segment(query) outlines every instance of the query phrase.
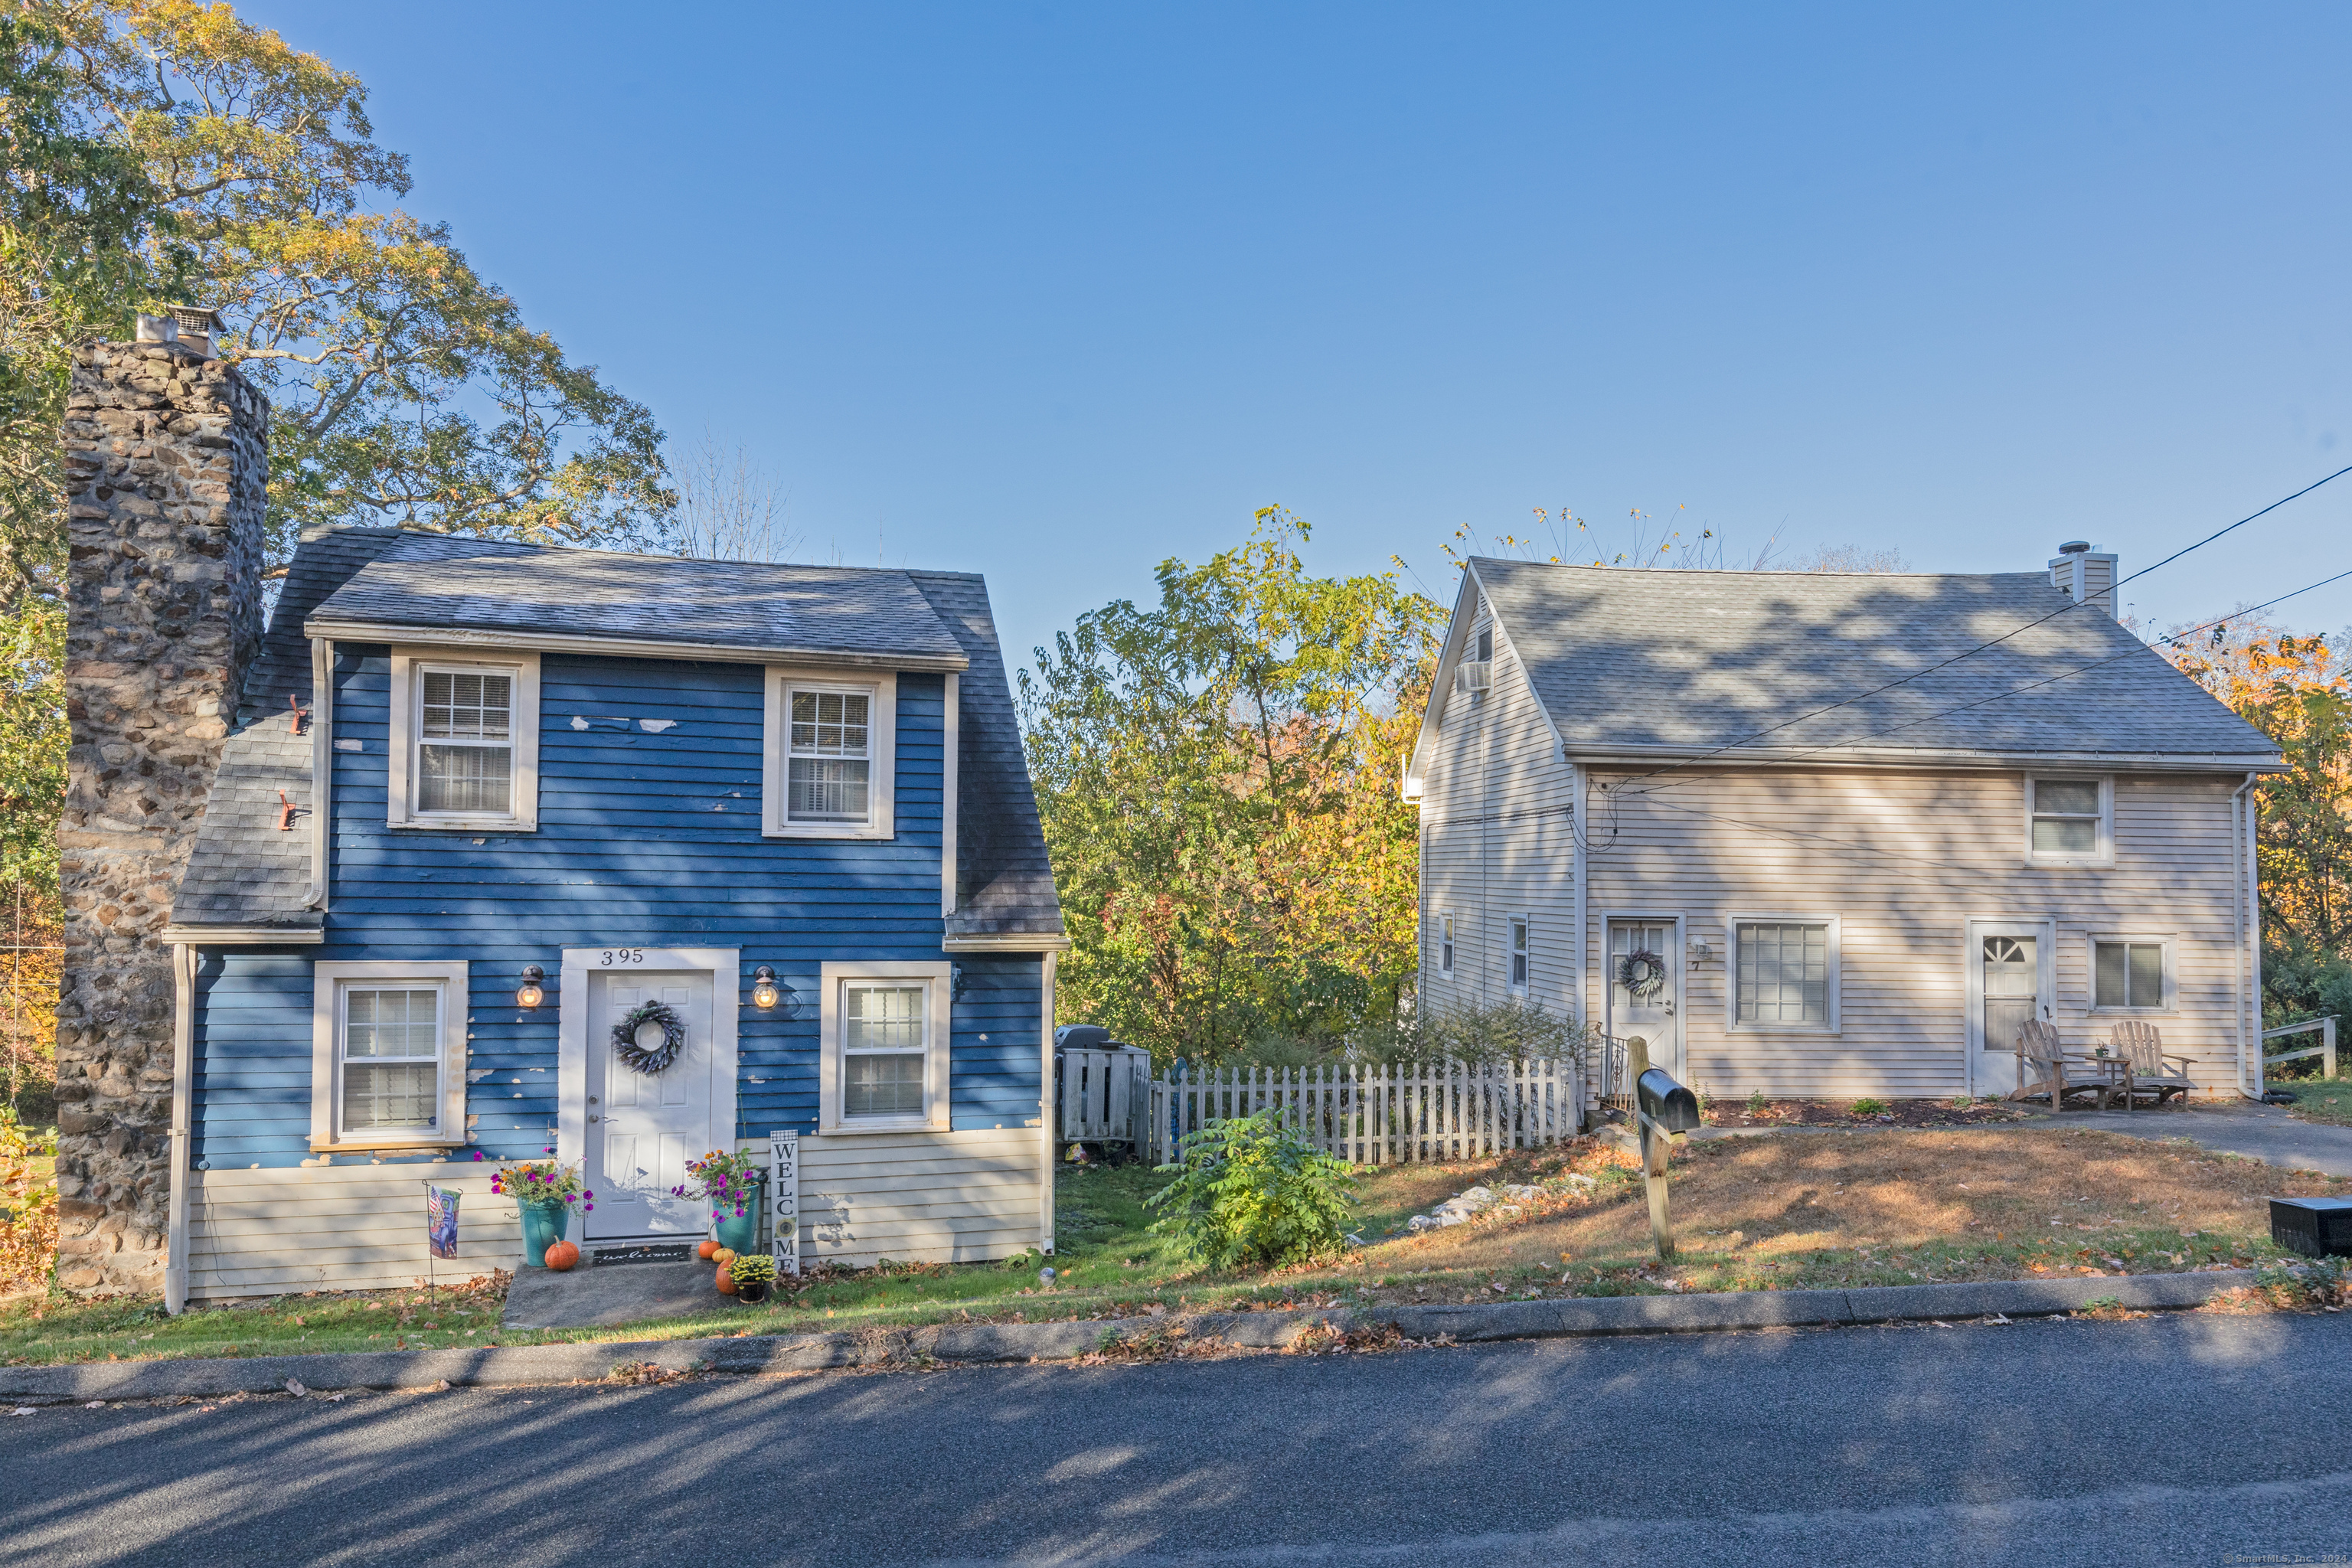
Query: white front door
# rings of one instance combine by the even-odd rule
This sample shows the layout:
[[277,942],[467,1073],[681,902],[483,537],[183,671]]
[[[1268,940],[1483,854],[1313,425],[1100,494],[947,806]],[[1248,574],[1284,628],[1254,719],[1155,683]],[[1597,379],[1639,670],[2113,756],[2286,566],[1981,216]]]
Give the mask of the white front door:
[[[688,1181],[684,1165],[715,1149],[732,1146],[732,1128],[716,1126],[712,974],[708,971],[589,973],[584,1175],[595,1206],[584,1215],[586,1237],[598,1241],[702,1235],[708,1227],[709,1211],[701,1199],[671,1195]],[[647,1000],[664,1003],[685,1022],[685,1044],[674,1061],[657,1075],[635,1071],[619,1056],[613,1032],[617,1022]],[[656,1044],[661,1037],[657,1026],[646,1025],[638,1033],[640,1044]]]
[[[1609,1034],[1630,1040],[1638,1037],[1646,1042],[1650,1065],[1663,1068],[1681,1081],[1684,1078],[1679,1022],[1679,977],[1683,965],[1678,922],[1670,919],[1626,919],[1609,921]],[[1628,974],[1629,959],[1645,973],[1642,975]],[[1654,979],[1655,985],[1642,984],[1645,977]],[[1654,971],[1647,960],[1657,960]]]
[[1990,1098],[2003,1097],[2017,1087],[2017,1039],[2024,1023],[2052,1017],[2053,940],[2046,921],[1970,921],[1968,929],[1970,1093]]

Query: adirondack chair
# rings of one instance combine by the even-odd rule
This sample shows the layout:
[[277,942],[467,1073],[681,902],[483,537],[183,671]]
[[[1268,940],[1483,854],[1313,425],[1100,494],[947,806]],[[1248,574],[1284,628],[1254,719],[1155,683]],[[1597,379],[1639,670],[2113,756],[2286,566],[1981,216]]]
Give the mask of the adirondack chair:
[[2047,1093],[2054,1113],[2063,1111],[2066,1095],[2101,1090],[2107,1081],[2103,1075],[2064,1052],[2053,1026],[2042,1020],[2029,1020],[2021,1026],[2017,1038],[2018,1086],[2008,1098],[2021,1100]]
[[2158,1027],[2142,1020],[2126,1020],[2113,1026],[2108,1048],[2125,1063],[2121,1092],[2126,1110],[2134,1109],[2137,1094],[2151,1092],[2159,1106],[2172,1094],[2186,1099],[2195,1087],[2189,1076],[2189,1058],[2164,1054]]

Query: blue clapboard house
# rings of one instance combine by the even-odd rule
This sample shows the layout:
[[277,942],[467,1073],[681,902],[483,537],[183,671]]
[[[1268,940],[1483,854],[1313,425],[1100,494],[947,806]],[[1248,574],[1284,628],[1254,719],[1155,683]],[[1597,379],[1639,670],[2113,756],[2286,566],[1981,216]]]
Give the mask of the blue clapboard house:
[[800,1251],[809,1259],[980,1261],[1051,1244],[1052,1152],[1040,1099],[1049,1076],[1055,953],[1066,945],[984,584],[970,574],[654,558],[392,531],[337,530],[302,542],[274,607],[163,933],[178,956],[185,1135],[175,1143],[166,1295],[175,1300],[405,1283],[425,1272],[424,1182],[463,1192],[459,1274],[520,1260],[516,1210],[489,1194],[485,1161],[556,1152],[583,1164],[596,1208],[572,1222],[584,1250],[699,1237],[708,1212],[672,1194],[691,1158],[797,1134]]

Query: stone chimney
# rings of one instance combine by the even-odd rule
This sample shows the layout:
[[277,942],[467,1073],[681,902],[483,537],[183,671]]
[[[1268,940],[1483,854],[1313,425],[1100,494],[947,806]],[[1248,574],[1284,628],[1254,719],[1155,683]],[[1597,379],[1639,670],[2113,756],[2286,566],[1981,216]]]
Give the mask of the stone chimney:
[[59,838],[66,945],[58,1026],[59,1284],[75,1291],[162,1289],[173,1080],[174,989],[170,951],[162,942],[174,881],[194,843],[247,667],[259,645],[268,402],[210,353],[158,331],[151,341],[77,347],[65,425],[70,562],[65,684],[73,740]]
[[2113,617],[2117,614],[2113,591],[2117,576],[2117,555],[2095,552],[2087,541],[2070,541],[2059,546],[2059,554],[2049,563],[2053,583],[2078,602],[2094,605],[2100,612]]

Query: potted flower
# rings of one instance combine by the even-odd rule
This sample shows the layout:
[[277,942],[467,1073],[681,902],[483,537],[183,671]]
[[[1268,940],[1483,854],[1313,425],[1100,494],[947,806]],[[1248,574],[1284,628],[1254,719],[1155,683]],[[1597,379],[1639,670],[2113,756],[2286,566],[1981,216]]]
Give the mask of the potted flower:
[[543,1151],[550,1158],[505,1164],[492,1175],[492,1192],[510,1197],[518,1204],[523,1239],[523,1262],[526,1267],[544,1268],[547,1249],[565,1237],[571,1209],[577,1205],[583,1213],[593,1209],[593,1192],[585,1188],[579,1164],[561,1165],[552,1158],[554,1149]]
[[760,1253],[740,1253],[726,1266],[735,1286],[738,1300],[747,1303],[759,1303],[767,1298],[777,1274],[775,1261],[772,1256]]
[[759,1212],[758,1189],[765,1175],[758,1153],[713,1150],[701,1159],[687,1163],[688,1183],[673,1189],[673,1196],[698,1196],[709,1204],[714,1234],[720,1245],[740,1254],[750,1251],[756,1243]]

